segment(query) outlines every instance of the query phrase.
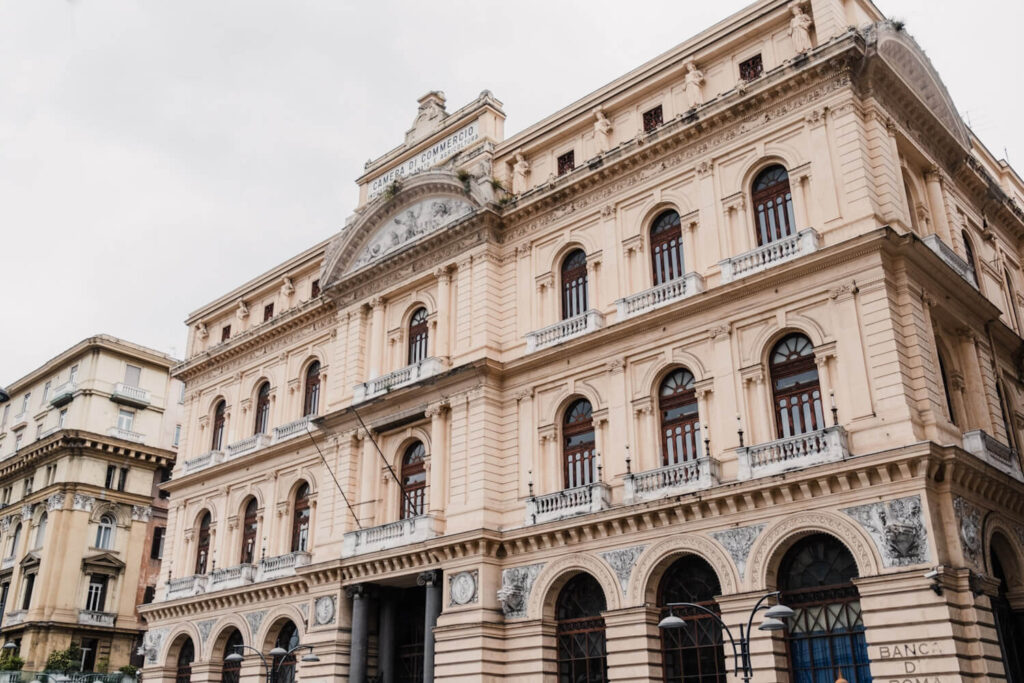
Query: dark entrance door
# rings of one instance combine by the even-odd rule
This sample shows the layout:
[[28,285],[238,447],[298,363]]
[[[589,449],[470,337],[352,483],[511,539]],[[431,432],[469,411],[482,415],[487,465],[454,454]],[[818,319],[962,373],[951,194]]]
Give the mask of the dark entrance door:
[[425,602],[425,588],[417,587],[397,590],[394,597],[397,607],[397,616],[395,628],[397,683],[422,683],[423,679]]

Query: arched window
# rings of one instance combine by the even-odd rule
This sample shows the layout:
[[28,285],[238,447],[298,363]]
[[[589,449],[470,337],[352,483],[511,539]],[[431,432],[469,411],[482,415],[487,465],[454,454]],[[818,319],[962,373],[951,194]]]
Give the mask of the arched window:
[[215,405],[211,444],[211,450],[218,451],[222,449],[225,429],[226,415],[226,402],[222,400]]
[[427,358],[428,328],[428,314],[426,309],[421,307],[414,312],[410,320],[409,327],[409,335],[408,362],[410,365],[419,363]]
[[309,542],[310,514],[309,485],[303,482],[296,491],[294,504],[291,548],[292,552],[307,551]]
[[681,368],[673,371],[662,381],[659,391],[659,407],[661,415],[662,447],[662,465],[667,466],[679,464],[699,458],[701,453],[698,405],[695,390],[695,379],[690,371]]
[[320,390],[320,365],[319,361],[314,361],[308,368],[306,374],[303,408],[303,416],[309,416],[318,414]]
[[176,683],[191,683],[192,664],[195,658],[194,646],[190,638],[186,638],[182,644],[177,657]]
[[[273,672],[272,683],[292,683],[295,679],[295,668],[296,658],[294,654],[274,656],[272,666]],[[291,621],[287,621],[282,627],[275,641],[275,647],[280,648],[288,652],[299,645],[299,636],[296,626]]]
[[965,253],[965,259],[968,265],[970,280],[976,285],[978,285],[976,262],[972,243],[965,229],[962,232],[962,237]]
[[566,256],[562,263],[561,270],[562,292],[562,320],[569,319],[582,314],[588,309],[588,281],[586,255],[581,249],[575,249]]
[[402,497],[401,504],[401,518],[412,518],[424,514],[425,500],[426,474],[424,462],[425,454],[425,449],[422,443],[418,441],[409,446],[404,453],[401,465]]
[[948,365],[945,361],[943,352],[937,348],[937,352],[939,363],[939,367],[949,421],[956,426],[957,421],[953,406],[950,390],[950,377],[948,373]]
[[[1005,571],[1007,567],[1014,568],[1016,563],[1003,563],[994,546],[990,556],[990,564],[993,577],[1000,582],[996,595],[991,597],[992,611],[1008,683],[1019,683],[1024,681],[1024,610],[1014,610],[1008,596],[1010,590],[1009,577]],[[1000,534],[993,537],[993,545],[1009,546]]]
[[242,564],[254,564],[256,557],[255,553],[256,551],[255,545],[257,541],[258,529],[258,504],[256,498],[250,498],[245,509],[243,521],[241,555],[240,559]]
[[790,236],[797,233],[788,173],[782,165],[773,165],[761,171],[756,177],[752,186],[752,195],[758,242],[759,247]]
[[[240,679],[241,666],[241,662],[224,661],[222,667],[221,683],[239,683]],[[222,659],[234,653],[244,654],[242,646],[244,641],[241,633],[235,628],[226,641]]]
[[263,382],[258,389],[255,410],[255,421],[254,434],[266,434],[269,426],[270,398],[270,382]]
[[795,613],[787,622],[787,646],[791,681],[836,680],[839,672],[851,683],[871,683],[871,676],[858,590],[851,580],[858,576],[856,561],[844,545],[830,535],[813,534],[798,541],[784,556],[779,569],[779,587],[783,592],[779,602],[793,609]]
[[14,532],[11,538],[9,550],[7,557],[14,557],[19,550],[22,527],[21,523],[18,523],[15,527]]
[[1007,305],[1007,317],[1014,330],[1020,332],[1021,328],[1020,325],[1018,312],[1016,304],[1016,291],[1009,269],[1004,269],[1005,290]]
[[782,339],[773,349],[770,356],[770,366],[778,436],[782,438],[804,434],[823,429],[825,425],[822,410],[822,400],[817,369],[813,352],[813,345],[805,335],[793,334]]
[[662,629],[661,638],[664,683],[725,683],[726,673],[721,628],[710,615],[693,608],[664,608],[667,603],[685,602],[698,604],[715,612],[719,611],[713,597],[722,593],[716,573],[708,563],[697,556],[689,555],[675,561],[664,574],[659,586],[658,599],[662,618],[672,614],[684,619],[685,625],[679,628]]
[[45,541],[48,520],[48,516],[47,512],[43,512],[38,522],[34,547],[36,549],[42,549]]
[[596,481],[596,467],[595,434],[592,417],[592,408],[590,402],[584,399],[579,399],[572,403],[566,411],[563,423],[563,451],[565,488],[573,488],[591,484]]
[[98,549],[112,549],[114,540],[115,522],[114,517],[108,514],[104,514],[100,518],[97,529],[95,547]]
[[668,210],[660,214],[651,226],[650,234],[653,284],[657,286],[683,276],[684,262],[682,246],[682,234],[679,214],[673,210]]
[[601,614],[606,608],[605,596],[599,583],[590,574],[580,573],[569,580],[559,593],[556,606],[557,658],[559,683],[604,683],[607,679],[605,624]]
[[211,520],[211,516],[209,512],[204,512],[200,520],[198,532],[197,536],[195,574],[200,575],[206,574],[209,556],[211,536],[210,532]]

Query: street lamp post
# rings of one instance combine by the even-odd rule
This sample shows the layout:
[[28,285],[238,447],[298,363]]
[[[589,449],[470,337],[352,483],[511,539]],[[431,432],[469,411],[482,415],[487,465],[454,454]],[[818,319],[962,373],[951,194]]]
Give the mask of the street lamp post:
[[[271,658],[280,657],[280,661],[274,667],[258,649],[248,645],[241,644],[235,646],[238,650],[247,649],[255,653],[260,659],[265,670],[266,682],[273,683],[273,677],[279,670],[287,657],[302,649],[309,649],[308,653],[302,656],[300,662],[311,663],[319,662],[320,658],[312,652],[314,646],[299,644],[289,650],[279,647],[275,647],[268,652]],[[225,662],[239,663],[244,660],[244,656],[239,650],[225,657]]]
[[738,642],[729,628],[715,612],[702,605],[686,602],[667,603],[670,613],[659,622],[658,627],[662,629],[674,629],[683,627],[686,621],[671,612],[672,607],[688,607],[696,609],[709,615],[723,628],[728,637],[733,649],[735,675],[742,676],[743,680],[749,683],[753,674],[750,652],[750,640],[754,617],[759,610],[766,609],[765,618],[757,630],[770,631],[777,631],[785,628],[784,620],[793,616],[794,611],[785,605],[779,604],[769,607],[764,604],[767,599],[780,596],[779,590],[762,595],[750,613],[745,629],[741,622]]

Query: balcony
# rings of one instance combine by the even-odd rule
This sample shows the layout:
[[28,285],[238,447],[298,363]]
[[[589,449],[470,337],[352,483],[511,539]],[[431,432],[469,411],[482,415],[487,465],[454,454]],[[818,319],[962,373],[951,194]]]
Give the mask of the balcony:
[[813,228],[806,228],[796,234],[719,262],[722,275],[722,283],[728,283],[769,269],[775,266],[814,252],[819,249],[819,236]]
[[199,456],[184,461],[185,473],[191,473],[222,462],[225,454],[221,451],[210,451]]
[[976,279],[976,275],[971,265],[969,264],[958,255],[946,244],[941,239],[937,234],[932,234],[923,238],[923,242],[943,261],[974,288],[977,289],[978,285]]
[[624,478],[624,503],[629,504],[658,499],[709,488],[719,483],[719,463],[708,456],[678,464],[629,475]]
[[8,613],[3,621],[3,627],[12,626],[24,623],[27,612],[27,610],[16,610]]
[[176,599],[196,596],[205,593],[208,581],[208,575],[191,575],[185,577],[173,578],[168,581],[166,587],[166,600],[172,600]]
[[12,554],[12,556],[2,558],[0,561],[0,570],[4,570],[9,569],[13,567],[15,563],[15,558]]
[[111,394],[111,400],[115,402],[139,408],[145,408],[150,405],[150,399],[148,391],[138,387],[128,385],[124,383],[116,383]]
[[651,288],[644,291],[616,301],[617,315],[617,320],[621,321],[656,309],[675,301],[681,300],[704,291],[705,286],[703,277],[697,273],[690,272],[681,277]]
[[559,322],[555,324],[527,334],[526,339],[527,345],[526,352],[529,353],[556,345],[577,337],[596,331],[604,326],[603,314],[594,309],[590,309],[579,315]]
[[1019,480],[1024,480],[1021,472],[1018,454],[1016,450],[1004,444],[982,430],[972,430],[963,434],[963,448],[988,464]]
[[419,362],[359,384],[354,387],[354,402],[358,403],[386,393],[390,391],[416,382],[438,374],[442,371],[443,367],[442,361],[437,358],[428,358]]
[[306,416],[299,419],[281,426],[273,428],[273,443],[277,443],[294,437],[300,434],[306,433],[307,428],[315,431],[316,427],[312,422],[312,416]]
[[343,538],[342,558],[385,550],[430,539],[437,535],[434,523],[435,519],[427,514],[391,523],[346,533]]
[[826,463],[841,461],[850,457],[845,430],[840,425],[805,434],[738,449],[738,479],[743,480],[779,474],[785,472]]
[[258,581],[270,580],[295,575],[296,569],[311,564],[311,553],[303,551],[297,551],[283,555],[262,559],[258,565],[257,576]]
[[107,433],[109,436],[121,439],[138,443],[142,443],[145,435],[128,430],[115,427],[108,428]]
[[9,429],[13,431],[17,430],[26,426],[28,421],[28,411],[24,411],[14,416],[12,423],[9,425]]
[[73,399],[73,395],[77,388],[77,384],[73,382],[67,382],[55,388],[53,395],[50,399],[50,405],[53,407],[59,407],[68,403]]
[[555,492],[550,494],[528,498],[526,502],[526,525],[540,524],[583,514],[596,512],[609,507],[611,499],[608,486],[603,483],[595,483]]
[[116,614],[104,612],[87,610],[80,610],[78,616],[78,624],[81,625],[103,627],[113,627],[116,619]]
[[266,434],[256,434],[247,438],[227,446],[227,458],[233,458],[255,451],[271,444],[271,437]]
[[209,576],[208,586],[210,591],[219,590],[225,590],[251,584],[255,581],[257,566],[253,564],[242,564],[232,567],[214,570]]

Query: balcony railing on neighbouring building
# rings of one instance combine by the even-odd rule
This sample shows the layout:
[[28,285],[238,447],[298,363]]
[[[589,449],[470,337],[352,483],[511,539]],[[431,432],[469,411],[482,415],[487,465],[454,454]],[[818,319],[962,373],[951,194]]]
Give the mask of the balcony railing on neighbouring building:
[[972,266],[959,256],[955,252],[952,248],[945,244],[937,234],[932,234],[923,238],[923,242],[934,252],[951,268],[962,278],[977,289],[976,275]]
[[208,585],[210,591],[219,590],[224,590],[250,584],[255,581],[257,566],[253,564],[241,564],[232,567],[217,569],[210,573]]
[[624,479],[624,502],[628,504],[638,502],[659,499],[692,491],[706,489],[719,484],[719,463],[710,457],[704,457],[677,464],[628,475]]
[[273,429],[274,439],[275,443],[291,438],[306,432],[307,428],[315,431],[316,427],[312,422],[312,416],[306,416],[299,419]]
[[257,580],[262,581],[294,575],[297,568],[310,564],[311,556],[309,552],[301,551],[296,551],[282,555],[262,559],[257,567]]
[[136,432],[120,428],[115,426],[108,429],[107,434],[113,437],[133,442],[142,443],[145,436]]
[[569,340],[600,329],[604,326],[603,314],[594,309],[590,309],[577,316],[563,320],[544,328],[531,332],[526,335],[527,346],[526,351],[528,353],[559,344]]
[[49,404],[54,407],[59,407],[69,402],[73,399],[73,395],[77,388],[76,382],[67,382],[58,386],[54,391]]
[[836,462],[850,457],[845,430],[840,426],[834,426],[825,429],[738,449],[738,479],[743,480],[772,475],[825,463]]
[[819,236],[813,228],[807,228],[794,235],[770,243],[739,255],[720,261],[719,265],[721,269],[723,283],[727,283],[771,268],[780,264],[814,252],[819,249]]
[[609,507],[611,499],[608,486],[603,483],[594,483],[526,499],[526,525],[539,524],[587,513],[596,512]]
[[3,621],[3,626],[11,626],[20,624],[24,622],[28,610],[18,610],[7,613]]
[[150,403],[150,397],[148,391],[139,387],[133,386],[123,383],[118,383],[114,385],[110,400],[120,403],[131,405],[138,407],[147,407]]
[[266,434],[256,434],[227,446],[227,457],[231,458],[243,455],[254,451],[264,447],[271,443],[271,437]]
[[425,514],[391,523],[349,532],[343,536],[342,558],[385,550],[426,540],[437,536],[433,517]]
[[353,389],[354,393],[353,400],[358,403],[421,380],[439,374],[443,368],[443,364],[440,359],[431,357],[357,385]]
[[166,585],[166,600],[172,600],[187,597],[191,597],[205,593],[208,580],[208,575],[191,575],[183,577],[169,579]]
[[998,440],[983,430],[972,430],[963,434],[963,445],[964,449],[990,465],[1019,480],[1024,480],[1022,475],[1018,452],[1014,449]]
[[670,281],[616,301],[617,319],[621,321],[661,307],[668,304],[702,292],[705,288],[704,280],[701,275],[692,272]]
[[104,612],[87,610],[80,610],[78,616],[78,624],[90,626],[109,627],[113,627],[116,619],[116,614]]

